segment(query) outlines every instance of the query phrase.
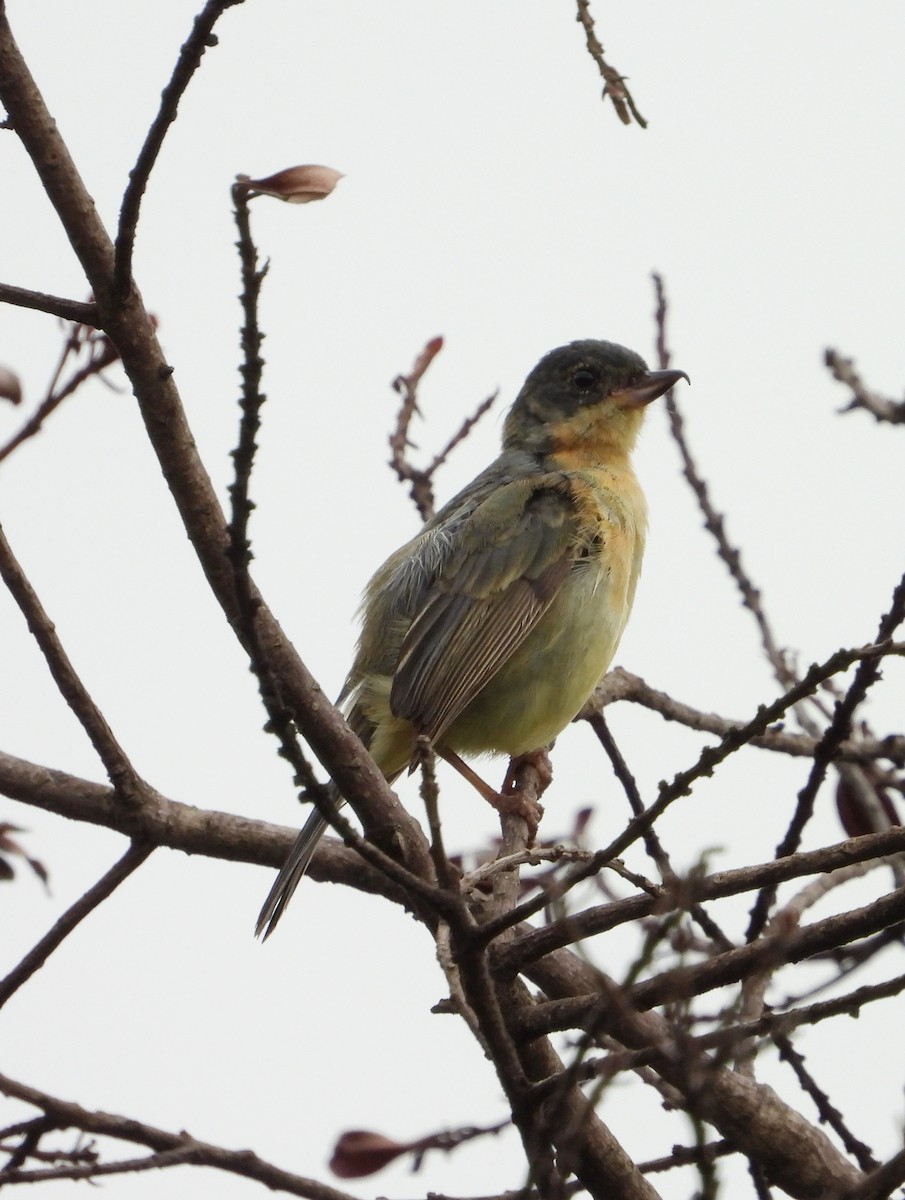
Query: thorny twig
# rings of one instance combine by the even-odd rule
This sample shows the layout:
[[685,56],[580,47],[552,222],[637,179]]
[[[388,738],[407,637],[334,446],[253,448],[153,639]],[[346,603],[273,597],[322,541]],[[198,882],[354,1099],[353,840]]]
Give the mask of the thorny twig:
[[641,128],[647,128],[647,123],[636,107],[624,77],[605,60],[603,47],[596,34],[594,21],[590,11],[590,0],[577,0],[577,12],[576,19],[584,28],[587,50],[594,60],[604,81],[603,98],[609,98],[616,112],[623,124],[630,125],[633,118]]
[[241,417],[238,445],[232,453],[235,469],[234,478],[229,487],[231,502],[228,556],[233,568],[243,643],[248,648],[251,665],[268,718],[267,731],[273,733],[279,743],[281,756],[293,767],[295,784],[301,785],[329,824],[370,863],[433,907],[446,911],[451,920],[460,911],[440,889],[435,888],[405,869],[355,831],[341,814],[331,791],[318,780],[299,743],[293,710],[284,696],[259,636],[258,619],[260,600],[249,575],[251,551],[247,524],[254,507],[249,492],[256,452],[261,408],[266,398],[261,389],[264,360],[260,354],[263,336],[259,328],[257,310],[259,293],[267,268],[258,268],[257,250],[252,237],[248,210],[249,194],[240,182],[232,190],[239,239],[238,244],[242,273],[242,303],[244,322],[242,333],[243,360],[240,370],[242,376]]
[[[813,811],[813,799],[831,760],[847,785],[853,802],[861,808],[874,828],[888,823],[882,803],[866,774],[855,764],[838,761],[838,748],[845,735],[838,734],[839,710],[832,714],[818,697],[811,693],[805,699],[829,724],[823,729],[802,703],[796,704],[794,710],[799,723],[808,734],[818,739],[819,755],[824,761],[814,764],[809,782],[802,791],[792,822],[777,847],[777,857],[790,852],[797,843]],[[672,433],[681,454],[684,474],[698,501],[707,528],[714,536],[719,556],[727,566],[758,626],[764,651],[780,684],[787,689],[798,677],[777,642],[767,619],[760,594],[742,564],[740,551],[731,544],[726,534],[723,516],[717,512],[710,501],[709,490],[694,461],[684,431],[684,421],[671,394],[666,402]],[[667,302],[662,277],[655,273],[657,347],[659,363],[665,367],[671,359],[666,337]],[[762,893],[753,909],[748,935],[753,937],[766,918],[772,896]],[[854,711],[853,706],[846,719],[850,727]],[[895,866],[897,882],[901,873]]]
[[435,503],[433,488],[433,477],[455,448],[494,404],[498,394],[494,392],[478,405],[473,414],[465,419],[460,427],[426,468],[418,468],[408,459],[408,451],[413,445],[409,438],[409,430],[414,415],[420,412],[418,405],[418,388],[425,373],[443,346],[443,338],[438,336],[429,340],[414,362],[412,369],[407,375],[401,374],[394,379],[392,387],[402,398],[395,426],[389,438],[391,453],[390,465],[400,482],[409,484],[410,495],[423,521],[427,521],[434,515]]
[[825,351],[825,363],[836,380],[850,388],[852,393],[851,400],[841,409],[843,413],[859,409],[869,412],[877,421],[895,424],[905,423],[905,401],[894,401],[871,390],[866,386],[855,369],[853,360],[843,357],[837,350],[830,348]]

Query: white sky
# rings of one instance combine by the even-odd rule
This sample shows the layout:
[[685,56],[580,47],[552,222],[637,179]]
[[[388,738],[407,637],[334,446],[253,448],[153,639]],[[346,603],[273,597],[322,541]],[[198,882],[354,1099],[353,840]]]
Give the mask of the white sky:
[[[356,598],[372,569],[416,527],[416,514],[384,465],[395,400],[388,383],[437,332],[447,339],[421,393],[428,426],[415,434],[431,453],[490,390],[501,388],[500,405],[438,479],[441,501],[495,454],[501,415],[539,355],[573,337],[607,337],[653,357],[652,268],[667,278],[674,360],[693,380],[679,395],[700,461],[784,642],[808,662],[871,639],[903,566],[902,429],[879,428],[866,414],[835,415],[846,395],[821,364],[827,344],[853,356],[872,387],[902,396],[905,7],[897,3],[758,4],[597,3],[599,35],[651,126],[624,128],[606,105],[570,3],[533,0],[450,4],[250,0],[225,16],[167,142],[144,205],[135,265],[207,465],[224,495],[236,431],[238,279],[228,188],[237,171],[259,176],[299,162],[325,162],[347,174],[330,199],[302,209],[256,200],[252,218],[261,253],[273,260],[264,295],[268,402],[255,485],[255,575],[268,600],[328,693],[337,691],[350,659]],[[249,1146],[288,1169],[320,1177],[338,1132],[362,1126],[403,1138],[501,1116],[500,1090],[462,1027],[429,1013],[445,986],[414,923],[338,889],[307,885],[266,949],[249,936],[270,875],[160,850],[3,1011],[4,1071],[53,1093],[226,1145]],[[169,797],[295,825],[291,779],[265,735],[251,676],[183,536],[129,394],[95,385],[70,402],[0,472],[0,509],[6,531],[84,679],[141,773]],[[776,694],[752,627],[701,528],[658,405],[637,456],[653,521],[639,601],[616,661],[697,706],[744,718]],[[10,21],[105,220],[112,222],[131,165],[197,3],[160,0],[152,13],[120,1],[8,0]],[[807,768],[750,753],[673,811],[662,830],[679,866],[713,847],[715,866],[741,865],[771,855]],[[5,891],[4,972],[125,848],[121,838],[3,801],[0,815],[30,829],[27,845],[52,871],[52,898],[27,876]],[[0,594],[2,748],[95,779],[103,775],[79,727],[58,697],[10,599]],[[0,136],[0,279],[83,299],[84,280],[16,138]],[[823,1085],[859,1093],[853,1124],[883,1154],[898,1149],[903,1115],[900,1068],[877,1075],[876,1054],[898,1000],[846,1030],[846,1067],[827,1029],[800,1039]],[[429,1161],[414,1179],[403,1165],[348,1189],[363,1196],[486,1193],[520,1184],[511,1136]],[[624,821],[625,803],[585,727],[562,735],[545,825],[565,832],[577,807],[598,802],[595,835],[601,843]],[[610,720],[646,793],[694,759],[700,740],[623,707]],[[61,339],[53,319],[9,308],[0,318],[0,359],[23,375],[29,412],[45,388]],[[251,1197],[257,1184],[183,1169],[105,1181],[106,1196]],[[637,1154],[667,1154],[676,1132],[613,1090],[602,1115]],[[493,814],[444,775],[447,844],[478,846],[493,832]],[[878,733],[900,731],[905,672],[892,663],[868,713]],[[842,837],[826,790],[808,845]],[[691,1179],[655,1179],[666,1197],[690,1195]],[[613,939],[595,951],[617,976],[624,965]],[[1,408],[0,440],[17,429],[23,411]]]

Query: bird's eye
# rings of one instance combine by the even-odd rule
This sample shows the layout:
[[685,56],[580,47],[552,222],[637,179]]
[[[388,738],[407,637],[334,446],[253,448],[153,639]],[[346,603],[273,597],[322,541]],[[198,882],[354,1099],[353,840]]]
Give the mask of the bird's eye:
[[572,382],[575,388],[580,391],[585,392],[589,391],[597,382],[597,373],[587,368],[580,368],[573,373]]

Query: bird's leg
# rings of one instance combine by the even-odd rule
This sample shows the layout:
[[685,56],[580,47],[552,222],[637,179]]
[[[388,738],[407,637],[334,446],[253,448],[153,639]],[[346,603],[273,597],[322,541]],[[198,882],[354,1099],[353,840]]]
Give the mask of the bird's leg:
[[[452,766],[481,794],[484,799],[500,812],[514,814],[524,819],[528,827],[528,846],[533,845],[543,809],[538,800],[552,779],[552,769],[547,751],[543,749],[511,759],[502,790],[496,791],[453,751],[444,746],[436,746],[436,753]],[[522,777],[529,771],[528,778]]]
[[488,784],[466,763],[456,753],[444,746],[435,746],[435,752],[458,771],[481,795],[486,801],[495,807],[499,807],[501,797],[499,793]]

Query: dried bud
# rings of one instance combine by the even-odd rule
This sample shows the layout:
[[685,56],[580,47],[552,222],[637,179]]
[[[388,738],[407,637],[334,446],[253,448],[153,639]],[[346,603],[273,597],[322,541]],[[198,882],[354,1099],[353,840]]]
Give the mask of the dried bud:
[[400,1156],[412,1150],[413,1144],[400,1143],[371,1131],[347,1131],[341,1135],[336,1144],[329,1166],[334,1174],[341,1178],[354,1178],[363,1177],[377,1172]]
[[343,173],[322,165],[301,165],[286,169],[261,179],[252,179],[245,175],[236,175],[237,182],[253,193],[271,196],[289,203],[300,204],[322,199],[330,194],[339,180],[344,177]]
[[22,399],[22,392],[21,383],[17,375],[7,367],[0,365],[0,399],[8,400],[14,405],[20,404]]

